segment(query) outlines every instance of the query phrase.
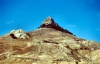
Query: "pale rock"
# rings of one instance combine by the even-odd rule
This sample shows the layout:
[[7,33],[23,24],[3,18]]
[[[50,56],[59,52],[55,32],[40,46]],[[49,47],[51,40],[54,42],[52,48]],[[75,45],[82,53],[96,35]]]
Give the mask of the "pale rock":
[[73,44],[69,45],[70,48],[74,50],[76,49],[80,49],[81,48],[80,44]]
[[14,35],[14,37],[24,39],[26,39],[30,37],[21,29],[17,30],[13,30],[9,33],[12,34]]
[[34,44],[31,43],[27,43],[27,47],[30,47]]
[[38,64],[36,63],[31,63],[34,64]]
[[85,57],[89,59],[90,59],[90,60],[95,62],[96,60],[96,59],[100,58],[100,50],[93,50],[95,51],[91,51],[91,52],[86,54]]
[[89,46],[89,41],[87,39],[86,41],[82,41],[82,44],[86,46]]
[[100,58],[100,50],[94,50],[96,51],[92,51],[90,57],[91,55],[91,60],[94,61],[98,58]]
[[72,39],[73,40],[67,40],[66,42],[69,47],[74,50],[76,49],[80,49],[81,47],[79,43]]

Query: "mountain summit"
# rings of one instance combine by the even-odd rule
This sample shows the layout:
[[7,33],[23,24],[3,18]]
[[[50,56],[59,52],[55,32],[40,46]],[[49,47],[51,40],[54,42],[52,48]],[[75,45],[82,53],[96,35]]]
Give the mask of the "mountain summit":
[[6,34],[5,35],[0,37],[0,64],[100,64],[100,44],[94,41],[90,40],[86,40],[73,35],[72,33],[67,30],[66,30],[62,28],[56,23],[54,21],[51,17],[49,17],[45,19],[38,29],[30,32],[26,32],[21,29],[17,30],[12,30],[10,33]]
[[42,28],[52,28],[56,30],[57,30],[68,33],[72,35],[74,34],[70,32],[71,31],[66,30],[61,27],[49,16],[43,21],[43,22],[41,26],[39,27]]
[[41,28],[42,27],[47,27],[48,28],[53,26],[51,25],[56,25],[56,24],[53,19],[49,16],[43,21]]

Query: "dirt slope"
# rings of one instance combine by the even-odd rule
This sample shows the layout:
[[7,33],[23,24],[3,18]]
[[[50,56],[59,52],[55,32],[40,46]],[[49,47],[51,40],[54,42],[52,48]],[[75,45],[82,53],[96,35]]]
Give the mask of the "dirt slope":
[[[80,38],[79,38],[75,36],[69,31],[62,28],[56,23],[54,21],[51,17],[47,17],[42,24],[37,30],[26,33],[29,38],[25,39],[17,38],[13,38],[11,35],[11,33],[5,34],[5,35],[0,37],[0,64],[94,64],[100,64],[100,44],[96,42],[87,40]],[[17,36],[12,35],[15,37]]]

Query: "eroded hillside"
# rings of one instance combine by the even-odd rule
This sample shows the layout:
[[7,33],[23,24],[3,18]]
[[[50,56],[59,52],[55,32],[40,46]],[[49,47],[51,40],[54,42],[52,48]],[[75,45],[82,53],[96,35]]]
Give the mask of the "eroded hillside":
[[6,35],[0,37],[0,64],[94,64],[100,64],[100,44],[96,42],[79,38],[75,36],[70,32],[69,31],[62,28],[56,23],[54,21],[51,17],[48,17],[37,30],[29,32],[26,32],[20,29],[21,30],[14,30],[7,34],[4,34]]

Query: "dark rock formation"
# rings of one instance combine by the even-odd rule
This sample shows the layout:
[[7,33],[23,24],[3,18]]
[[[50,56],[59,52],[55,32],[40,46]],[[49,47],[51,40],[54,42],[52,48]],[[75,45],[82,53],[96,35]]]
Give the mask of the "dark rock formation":
[[48,17],[44,20],[42,24],[39,28],[52,28],[56,30],[57,30],[68,33],[72,35],[74,34],[69,31],[65,29],[64,29],[61,27],[49,16],[50,17]]

